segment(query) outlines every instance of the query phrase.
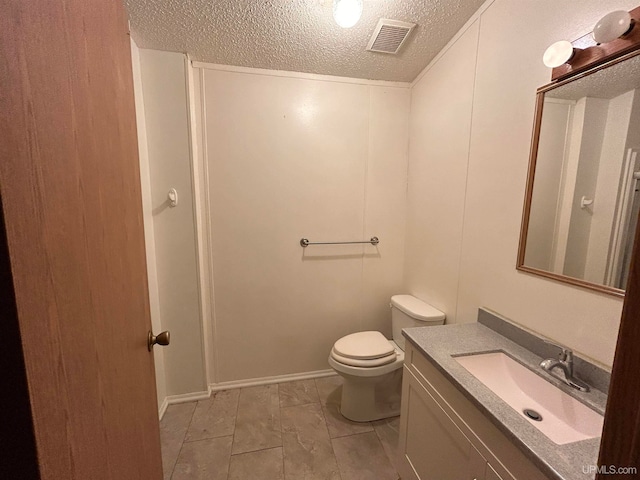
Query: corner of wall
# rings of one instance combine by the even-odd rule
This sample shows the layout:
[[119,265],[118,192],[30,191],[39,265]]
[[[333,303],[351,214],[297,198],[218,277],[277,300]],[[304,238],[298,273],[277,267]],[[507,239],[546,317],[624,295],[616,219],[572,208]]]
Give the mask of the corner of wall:
[[[171,331],[172,343],[163,351],[166,396],[196,394],[206,387],[200,304],[200,290],[198,269],[197,230],[195,221],[190,128],[190,113],[185,55],[181,53],[142,49],[139,51],[148,153],[147,196],[154,241],[158,318],[162,318],[162,329]],[[167,200],[167,192],[174,187],[179,194],[179,204],[172,209]]]
[[[131,39],[132,58],[136,119],[138,134],[138,142],[143,215],[149,298],[152,327],[155,333],[162,329],[160,314],[155,249],[155,244],[152,211],[150,177],[146,124],[144,112],[144,100],[142,88],[142,80],[140,62],[140,53],[135,41]],[[166,409],[166,381],[163,349],[155,348],[154,353],[154,358],[158,407],[160,418]]]

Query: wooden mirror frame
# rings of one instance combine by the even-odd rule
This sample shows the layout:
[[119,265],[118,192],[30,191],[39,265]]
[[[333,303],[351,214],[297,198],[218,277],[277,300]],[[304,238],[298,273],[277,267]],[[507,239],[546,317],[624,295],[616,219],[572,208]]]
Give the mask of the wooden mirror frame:
[[631,31],[618,39],[603,45],[596,44],[591,34],[585,35],[572,43],[577,52],[569,63],[553,69],[552,74],[552,82],[537,89],[533,131],[521,227],[516,266],[517,270],[619,297],[624,297],[625,290],[529,266],[524,264],[536,165],[542,120],[542,115],[545,93],[549,91],[607,68],[636,56],[640,55],[640,7],[630,11],[634,24]]

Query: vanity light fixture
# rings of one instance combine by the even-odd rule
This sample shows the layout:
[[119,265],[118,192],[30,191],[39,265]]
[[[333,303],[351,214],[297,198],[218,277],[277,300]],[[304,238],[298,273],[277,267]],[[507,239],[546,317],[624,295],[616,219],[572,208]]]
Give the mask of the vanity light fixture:
[[[615,11],[606,15],[599,20],[592,31],[573,41],[573,55],[563,59],[561,54],[559,60],[549,62],[545,61],[545,65],[559,65],[552,67],[551,81],[556,81],[565,79],[572,75],[583,72],[590,68],[593,68],[625,55],[631,55],[640,49],[640,28],[635,27],[640,21],[640,6],[628,11]],[[567,56],[571,54],[569,47],[567,45],[559,48]],[[550,48],[549,56],[556,49]]]
[[630,32],[634,25],[634,22],[629,12],[621,10],[609,13],[600,19],[595,26],[593,30],[593,38],[598,44],[608,43]]
[[338,25],[344,28],[349,28],[355,25],[361,17],[363,9],[363,0],[334,0],[333,5],[333,15],[335,20]]
[[554,43],[548,47],[543,56],[543,61],[546,66],[550,68],[556,68],[570,61],[575,54],[575,50],[571,42],[563,40]]

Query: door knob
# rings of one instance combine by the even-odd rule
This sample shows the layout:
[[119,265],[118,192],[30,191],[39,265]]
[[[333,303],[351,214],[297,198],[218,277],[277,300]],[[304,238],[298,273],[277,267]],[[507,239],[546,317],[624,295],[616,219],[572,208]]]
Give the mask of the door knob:
[[170,341],[170,332],[166,331],[162,332],[156,336],[150,331],[148,333],[148,350],[151,351],[154,344],[156,344],[164,346],[169,345]]

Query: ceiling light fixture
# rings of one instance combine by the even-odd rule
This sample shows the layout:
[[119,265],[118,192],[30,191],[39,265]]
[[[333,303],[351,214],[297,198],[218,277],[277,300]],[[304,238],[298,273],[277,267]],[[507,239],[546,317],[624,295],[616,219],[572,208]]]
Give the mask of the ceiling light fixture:
[[593,37],[596,42],[600,44],[610,42],[629,32],[633,27],[634,23],[629,12],[620,10],[609,13],[600,19],[593,29]]
[[362,0],[334,0],[333,7],[333,15],[335,20],[338,25],[344,28],[349,28],[355,25],[361,17],[363,9],[363,4]]

